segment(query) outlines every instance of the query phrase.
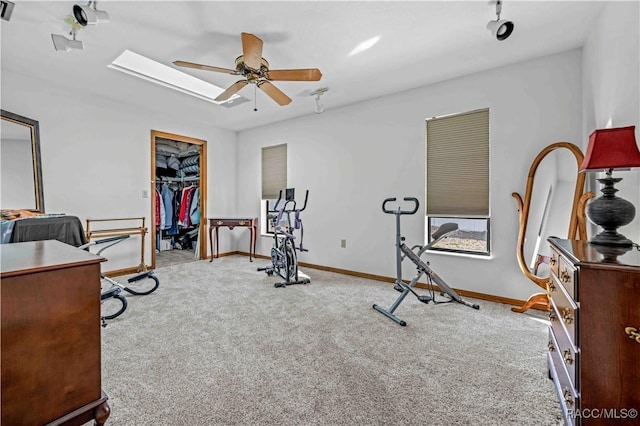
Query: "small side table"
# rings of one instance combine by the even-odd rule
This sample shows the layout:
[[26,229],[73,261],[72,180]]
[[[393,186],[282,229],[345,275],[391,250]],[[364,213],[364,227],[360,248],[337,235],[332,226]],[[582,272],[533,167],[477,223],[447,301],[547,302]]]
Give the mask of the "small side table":
[[[250,244],[249,248],[250,260],[252,262],[256,251],[257,229],[257,218],[208,218],[209,226],[209,234],[211,254],[212,256],[210,262],[219,257],[219,227],[226,227],[232,230],[236,227],[246,227],[250,229]],[[213,235],[215,229],[215,240]],[[216,249],[214,256],[214,245]]]

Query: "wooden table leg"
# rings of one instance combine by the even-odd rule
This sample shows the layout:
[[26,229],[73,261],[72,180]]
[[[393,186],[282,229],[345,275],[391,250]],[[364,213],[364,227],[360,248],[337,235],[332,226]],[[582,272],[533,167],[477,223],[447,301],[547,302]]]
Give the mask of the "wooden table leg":
[[210,224],[209,231],[210,249],[211,255],[210,262],[212,262],[214,257],[213,244],[213,225]]
[[254,227],[252,226],[250,226],[250,237],[249,252],[250,262],[252,262],[252,248],[254,245]]
[[256,255],[256,251],[257,233],[257,226],[252,226],[253,238],[253,256],[255,259]]
[[215,240],[216,256],[214,257],[218,258],[219,256],[219,228],[217,225],[215,228]]

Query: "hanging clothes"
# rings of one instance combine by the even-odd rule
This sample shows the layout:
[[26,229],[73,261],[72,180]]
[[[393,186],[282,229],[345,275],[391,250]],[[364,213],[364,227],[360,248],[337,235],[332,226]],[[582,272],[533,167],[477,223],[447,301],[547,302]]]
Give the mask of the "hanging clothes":
[[192,185],[183,189],[178,224],[184,227],[191,227],[190,209],[193,197],[193,194],[197,187]]
[[157,191],[156,192],[161,195],[160,196],[159,204],[160,208],[160,222],[159,229],[165,229],[165,224],[166,220],[165,209],[164,203],[162,199],[162,195]]
[[199,197],[199,189],[197,186],[193,193],[192,199],[189,211],[189,217],[192,225],[195,226],[200,224],[200,220]]
[[172,200],[171,198],[172,211],[173,213],[171,219],[170,228],[166,232],[166,236],[171,236],[179,234],[179,230],[177,216],[177,212],[179,212],[179,202],[176,201],[177,198],[179,198],[180,190],[175,190],[177,191],[172,191]]
[[164,223],[161,229],[164,230],[170,229],[172,227],[173,217],[173,191],[169,187],[167,183],[163,183],[161,190],[162,204],[164,208]]
[[156,227],[160,227],[161,225],[161,211],[160,206],[162,203],[160,194],[156,188],[155,190],[155,223]]

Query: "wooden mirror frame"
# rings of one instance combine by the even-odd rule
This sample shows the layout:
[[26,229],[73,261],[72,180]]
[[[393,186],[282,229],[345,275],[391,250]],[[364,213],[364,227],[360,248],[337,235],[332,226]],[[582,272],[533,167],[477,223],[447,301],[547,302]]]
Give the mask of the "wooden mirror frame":
[[[35,208],[25,208],[23,209],[35,212],[44,213],[44,199],[42,177],[40,147],[39,123],[38,121],[0,109],[1,119],[29,128],[31,136],[31,145],[34,186]],[[22,206],[12,206],[11,209],[21,209]]]
[[[519,218],[519,228],[516,253],[519,266],[525,276],[546,291],[532,295],[522,307],[513,307],[512,311],[522,313],[536,305],[546,310],[550,310],[549,287],[550,273],[546,276],[536,276],[528,267],[525,257],[524,248],[535,175],[539,165],[548,154],[558,149],[567,149],[574,155],[578,170],[583,161],[584,155],[579,147],[569,142],[556,142],[544,148],[536,157],[531,165],[528,173],[524,200],[517,192],[513,192],[512,196],[518,204]],[[568,232],[566,239],[587,239],[586,230],[586,222],[584,212],[584,208],[588,199],[594,196],[593,192],[584,193],[585,174],[577,173]]]

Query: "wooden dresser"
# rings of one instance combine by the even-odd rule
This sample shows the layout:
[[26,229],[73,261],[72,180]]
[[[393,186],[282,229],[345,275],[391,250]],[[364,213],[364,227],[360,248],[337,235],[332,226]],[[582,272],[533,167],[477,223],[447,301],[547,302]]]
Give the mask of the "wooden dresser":
[[5,244],[1,246],[0,296],[1,314],[1,424],[9,426],[54,424],[59,425],[80,425],[94,419],[98,425],[103,425],[110,413],[106,395],[101,389],[100,272],[100,263],[105,259],[55,240]]
[[551,250],[549,287],[551,298],[548,363],[549,373],[559,398],[566,425],[640,425],[640,395],[640,252],[635,248],[609,250],[592,245],[585,241],[550,238]]

